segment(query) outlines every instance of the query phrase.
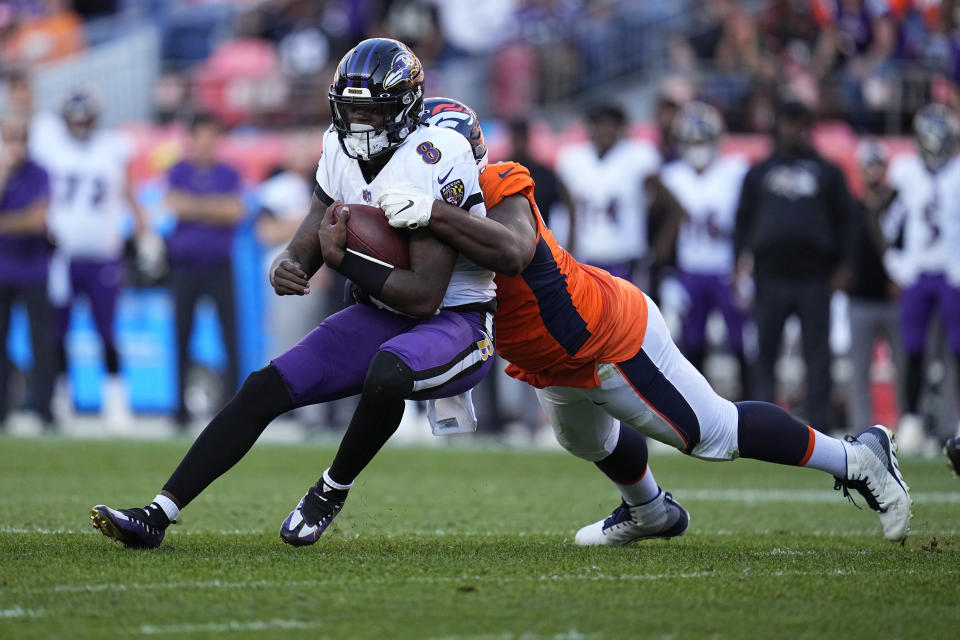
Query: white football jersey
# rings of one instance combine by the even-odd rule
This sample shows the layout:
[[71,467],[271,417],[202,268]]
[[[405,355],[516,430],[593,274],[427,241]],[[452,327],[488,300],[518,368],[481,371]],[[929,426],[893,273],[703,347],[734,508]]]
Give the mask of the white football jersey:
[[900,285],[909,285],[922,273],[944,273],[952,261],[956,260],[957,247],[950,247],[950,239],[957,236],[956,228],[960,223],[960,161],[956,157],[936,173],[930,173],[919,156],[913,152],[896,156],[891,162],[887,176],[889,183],[899,193],[889,212],[890,240],[895,242],[902,237],[902,246],[894,246],[884,258],[892,276]]
[[[397,149],[387,163],[369,184],[363,176],[358,161],[346,155],[341,146],[336,132],[332,127],[324,134],[322,153],[316,175],[317,184],[332,200],[347,203],[364,203],[375,207],[384,188],[400,182],[411,182],[433,197],[462,208],[467,212],[485,216],[486,212],[479,183],[478,170],[469,141],[451,129],[421,125],[415,129]],[[459,255],[441,306],[450,307],[492,300],[496,296],[493,272],[482,268]]]
[[76,140],[64,129],[54,142],[52,134],[45,136],[38,160],[50,174],[52,190],[49,217],[49,227],[61,251],[71,256],[106,260],[120,257],[123,249],[125,217],[128,211],[124,196],[126,186],[128,165],[133,153],[133,144],[119,132],[97,130],[87,142]]
[[670,163],[661,171],[661,179],[690,216],[681,227],[677,241],[677,264],[683,271],[701,274],[727,274],[732,271],[734,260],[732,239],[742,182],[749,168],[748,162],[742,156],[719,156],[701,174],[692,167],[681,159]]
[[600,159],[592,143],[579,144],[562,150],[557,161],[557,172],[576,204],[576,255],[582,261],[595,264],[608,264],[641,258],[647,250],[647,205],[643,181],[660,168],[660,153],[649,143],[621,139]]

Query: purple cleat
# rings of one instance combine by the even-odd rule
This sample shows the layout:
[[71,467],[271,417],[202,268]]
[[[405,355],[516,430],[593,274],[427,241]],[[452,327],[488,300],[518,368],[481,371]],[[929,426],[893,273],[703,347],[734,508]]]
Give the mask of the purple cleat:
[[150,549],[158,547],[164,538],[166,528],[171,522],[157,505],[153,504],[145,508],[113,509],[105,505],[97,505],[91,509],[91,519],[93,527],[109,538],[120,541],[127,547],[134,548]]
[[316,542],[342,508],[347,496],[348,490],[332,488],[321,479],[315,485],[311,487],[295,508],[284,521],[280,530],[280,536],[284,542],[293,546],[306,546]]

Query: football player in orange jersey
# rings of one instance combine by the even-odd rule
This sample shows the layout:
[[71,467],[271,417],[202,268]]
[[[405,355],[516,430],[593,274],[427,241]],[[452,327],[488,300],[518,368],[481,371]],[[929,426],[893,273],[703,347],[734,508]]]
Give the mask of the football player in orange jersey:
[[487,208],[487,218],[467,214],[427,195],[410,183],[386,188],[378,200],[393,227],[427,228],[467,258],[495,272],[500,307],[496,317],[498,351],[510,364],[507,373],[532,385],[561,445],[578,457],[594,462],[619,488],[623,501],[608,518],[580,528],[574,540],[583,545],[621,545],[644,539],[682,535],[688,526],[688,512],[658,486],[647,464],[647,446],[640,432],[704,460],[728,460],[743,457],[822,470],[836,476],[835,488],[855,489],[879,515],[885,537],[900,541],[907,535],[911,503],[907,486],[900,473],[891,431],[878,424],[843,442],[796,421],[776,405],[759,402],[732,403],[716,394],[702,375],[680,354],[655,303],[636,287],[597,268],[578,263],[556,243],[537,211],[532,181],[525,167],[509,161],[487,166],[486,148],[476,114],[467,106],[449,98],[426,99],[423,118],[429,125],[454,128],[470,140],[481,171],[480,182]]

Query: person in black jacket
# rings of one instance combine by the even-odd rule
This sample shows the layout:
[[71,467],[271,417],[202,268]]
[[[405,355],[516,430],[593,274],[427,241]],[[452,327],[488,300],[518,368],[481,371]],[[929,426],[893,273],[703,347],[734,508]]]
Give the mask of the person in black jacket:
[[774,368],[780,349],[783,327],[788,317],[796,313],[802,325],[802,350],[806,368],[806,419],[821,430],[832,430],[830,403],[831,389],[829,331],[831,293],[849,282],[852,248],[851,203],[845,178],[840,168],[825,159],[811,147],[810,134],[813,117],[811,111],[800,102],[785,102],[778,110],[774,136],[775,149],[770,156],[752,168],[745,178],[738,207],[734,242],[739,275],[744,276],[752,270],[756,284],[755,313],[758,335],[758,351],[756,395],[759,400],[773,401],[775,388]]

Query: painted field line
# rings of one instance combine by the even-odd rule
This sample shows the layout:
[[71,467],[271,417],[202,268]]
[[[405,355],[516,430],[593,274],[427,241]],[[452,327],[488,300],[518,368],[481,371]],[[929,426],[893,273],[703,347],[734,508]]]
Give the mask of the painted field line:
[[0,610],[0,618],[35,618],[44,617],[46,614],[43,609],[24,609],[18,605],[11,608]]
[[518,633],[509,632],[460,635],[448,635],[428,638],[427,640],[588,640],[602,637],[602,635],[596,632],[584,633],[574,629],[568,631],[551,634],[535,633],[527,631]]
[[[119,593],[193,589],[198,590],[224,590],[314,588],[334,585],[361,587],[372,585],[397,586],[405,584],[440,585],[473,583],[484,584],[504,584],[538,582],[546,583],[579,582],[637,583],[676,580],[697,580],[744,575],[761,578],[827,577],[858,575],[871,576],[887,575],[898,576],[918,574],[915,570],[859,571],[854,567],[820,570],[753,571],[749,567],[723,571],[697,571],[691,572],[632,574],[584,573],[566,573],[496,577],[476,575],[448,576],[413,576],[395,579],[379,577],[366,577],[285,581],[269,580],[239,581],[235,582],[222,580],[139,583],[66,584],[22,590],[27,593],[49,593],[68,594],[112,592]],[[960,569],[943,568],[937,571],[924,572],[928,575],[960,575]]]
[[187,634],[196,633],[222,633],[279,630],[303,630],[316,628],[321,626],[321,622],[306,622],[298,620],[273,619],[269,620],[236,621],[218,622],[192,624],[156,625],[140,625],[139,633],[146,635]]

